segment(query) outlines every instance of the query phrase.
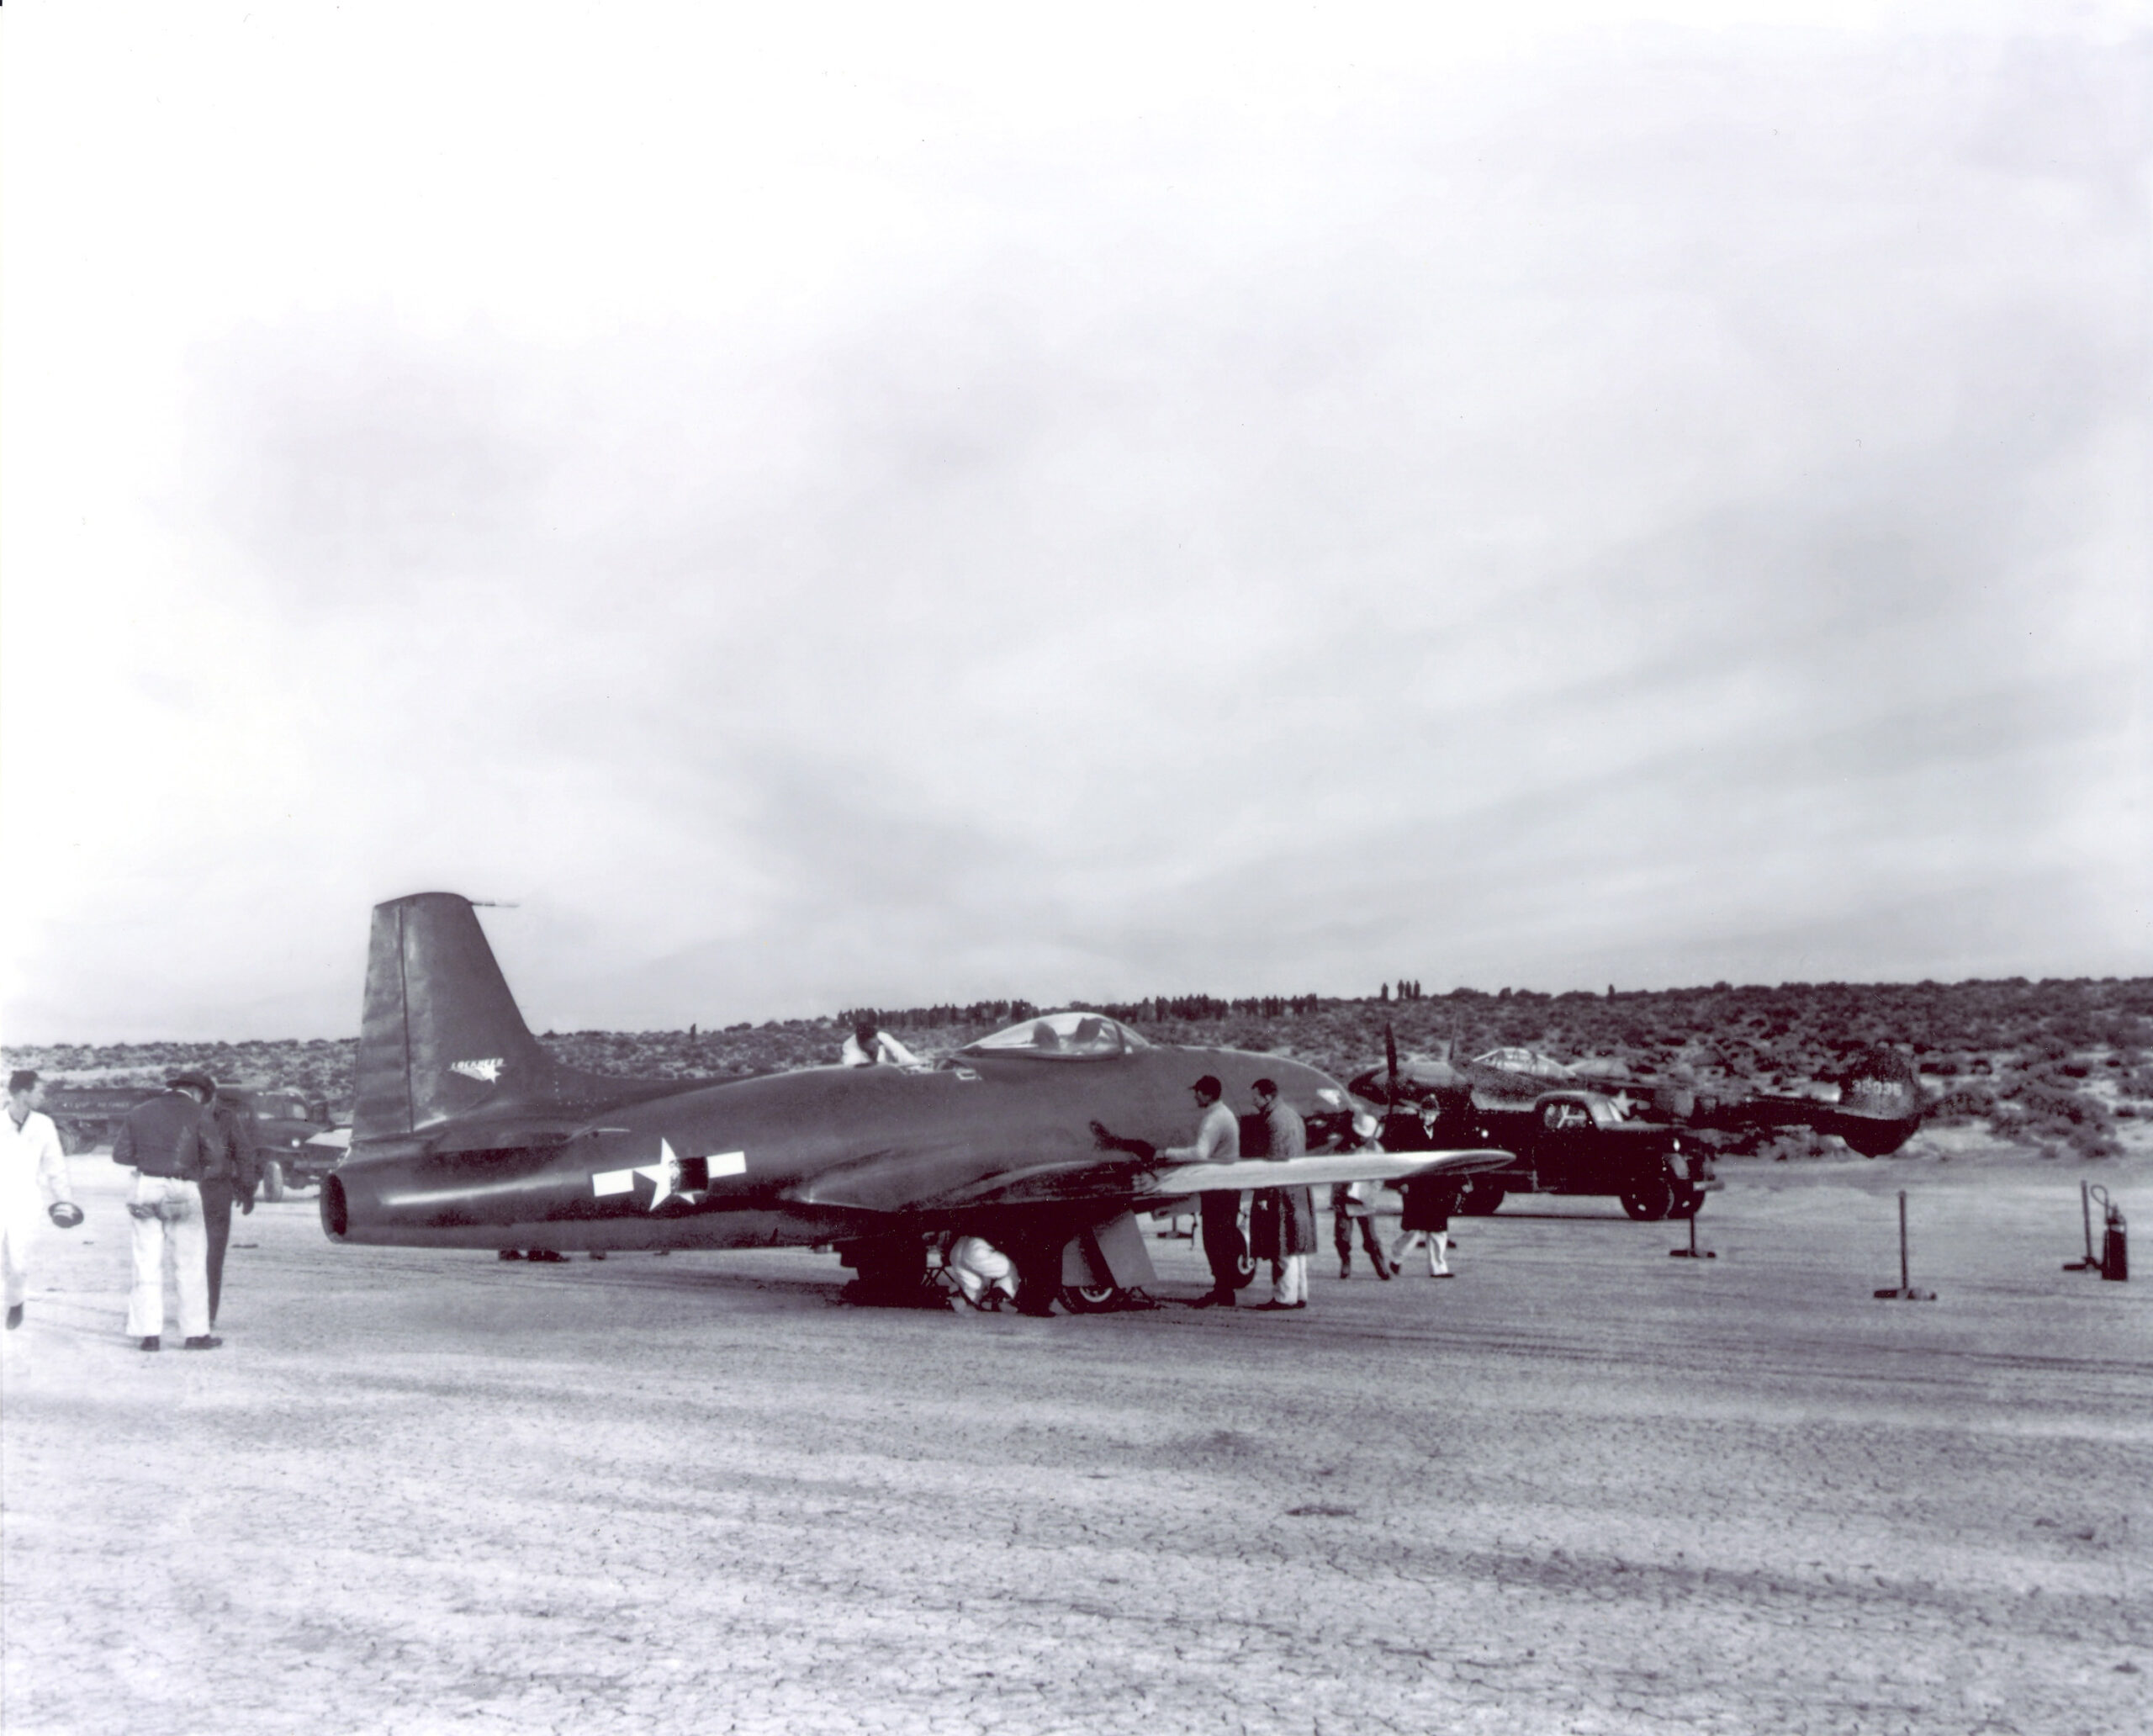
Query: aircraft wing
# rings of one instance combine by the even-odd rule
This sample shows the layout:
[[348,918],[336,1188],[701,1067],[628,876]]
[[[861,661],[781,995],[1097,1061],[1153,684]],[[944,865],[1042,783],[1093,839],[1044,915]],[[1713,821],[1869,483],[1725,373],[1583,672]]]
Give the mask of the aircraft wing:
[[1209,1191],[1322,1185],[1363,1180],[1389,1180],[1432,1172],[1465,1175],[1502,1167],[1514,1160],[1508,1151],[1478,1150],[1395,1154],[1367,1151],[1323,1153],[1290,1159],[1177,1163],[1151,1170],[1125,1157],[1045,1162],[944,1191],[928,1192],[897,1184],[887,1163],[866,1163],[828,1172],[791,1196],[807,1203],[939,1216],[981,1207],[1037,1206],[1133,1197],[1129,1208],[1144,1213],[1160,1203]]
[[1179,1198],[1202,1192],[1331,1184],[1366,1180],[1386,1181],[1436,1172],[1463,1176],[1503,1167],[1514,1161],[1510,1152],[1496,1149],[1395,1153],[1367,1151],[1319,1154],[1285,1159],[1245,1159],[1229,1163],[1200,1162],[1174,1164],[1145,1172],[1137,1177],[1138,1209],[1143,1209],[1145,1198]]

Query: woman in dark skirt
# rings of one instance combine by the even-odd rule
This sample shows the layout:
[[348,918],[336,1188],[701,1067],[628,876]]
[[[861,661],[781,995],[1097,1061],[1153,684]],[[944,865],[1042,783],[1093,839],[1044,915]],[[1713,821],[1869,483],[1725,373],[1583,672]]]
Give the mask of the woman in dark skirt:
[[1389,1254],[1393,1268],[1402,1269],[1403,1256],[1417,1241],[1426,1246],[1431,1278],[1448,1278],[1453,1275],[1447,1260],[1450,1215],[1456,1207],[1460,1190],[1457,1182],[1441,1176],[1408,1178],[1397,1183],[1403,1197],[1400,1231]]

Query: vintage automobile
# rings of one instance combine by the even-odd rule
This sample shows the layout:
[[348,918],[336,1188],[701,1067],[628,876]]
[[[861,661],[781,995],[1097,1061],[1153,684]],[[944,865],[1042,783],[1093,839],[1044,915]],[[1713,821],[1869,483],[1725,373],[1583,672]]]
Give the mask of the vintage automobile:
[[341,1150],[324,1151],[315,1141],[332,1130],[331,1114],[325,1104],[282,1088],[233,1093],[255,1109],[257,1149],[262,1160],[261,1197],[272,1201],[281,1200],[290,1188],[316,1185],[342,1156]]
[[[1352,1091],[1388,1111],[1384,1143],[1394,1151],[1419,1138],[1438,1146],[1476,1141],[1514,1151],[1517,1161],[1507,1170],[1474,1179],[1459,1209],[1470,1214],[1493,1211],[1508,1193],[1616,1194],[1633,1218],[1691,1216],[1718,1183],[1714,1172],[1715,1150],[1742,1150],[1780,1133],[1800,1128],[1835,1137],[1863,1156],[1882,1156],[1902,1147],[1919,1126],[1926,1105],[1912,1060],[1887,1045],[1873,1043],[1849,1051],[1830,1077],[1771,1091],[1737,1082],[1706,1091],[1683,1077],[1657,1077],[1610,1059],[1567,1064],[1521,1046],[1494,1049],[1461,1064],[1415,1058],[1396,1066],[1398,1104],[1390,1104],[1390,1065],[1370,1069],[1351,1081]],[[1427,1123],[1417,1135],[1408,1121]]]
[[1468,1144],[1494,1147],[1514,1153],[1510,1165],[1470,1178],[1463,1184],[1457,1209],[1468,1215],[1491,1214],[1511,1194],[1614,1194],[1632,1218],[1644,1220],[1695,1216],[1707,1194],[1721,1188],[1708,1151],[1694,1141],[1686,1146],[1680,1125],[1648,1115],[1652,1103],[1584,1079],[1568,1066],[1529,1049],[1494,1050],[1461,1066],[1421,1058],[1369,1069],[1348,1082],[1352,1093],[1383,1110],[1383,1145],[1389,1151],[1432,1150]]

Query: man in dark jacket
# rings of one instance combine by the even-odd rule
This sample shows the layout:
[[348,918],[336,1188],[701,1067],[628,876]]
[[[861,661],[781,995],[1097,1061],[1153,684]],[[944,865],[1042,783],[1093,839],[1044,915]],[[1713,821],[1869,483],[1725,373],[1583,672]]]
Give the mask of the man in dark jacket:
[[[1272,1299],[1257,1306],[1262,1310],[1304,1309],[1307,1305],[1307,1259],[1316,1246],[1315,1215],[1310,1188],[1304,1186],[1260,1190],[1251,1216],[1253,1254],[1271,1259],[1273,1276]],[[1306,1155],[1305,1125],[1298,1112],[1279,1097],[1275,1082],[1262,1077],[1252,1087],[1257,1111],[1262,1120],[1262,1155],[1272,1160],[1287,1160]]]
[[223,1269],[230,1237],[231,1209],[236,1200],[243,1215],[252,1213],[261,1170],[256,1116],[251,1106],[222,1088],[216,1091],[204,1121],[204,1162],[200,1189],[205,1222],[209,1324],[214,1328],[219,1311]]
[[161,1350],[164,1312],[164,1263],[169,1251],[178,1294],[179,1320],[188,1349],[214,1350],[222,1341],[209,1336],[206,1234],[199,1183],[204,1172],[203,1109],[214,1092],[212,1081],[198,1072],[182,1072],[169,1078],[167,1090],[132,1109],[114,1138],[114,1160],[137,1172],[130,1201],[133,1276],[126,1330],[145,1352]]

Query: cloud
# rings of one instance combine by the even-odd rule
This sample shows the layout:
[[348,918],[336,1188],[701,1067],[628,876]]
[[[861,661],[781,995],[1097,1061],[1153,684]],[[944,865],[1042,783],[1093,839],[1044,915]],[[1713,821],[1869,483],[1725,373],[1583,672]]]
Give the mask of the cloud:
[[[1323,81],[1270,43],[1176,100],[1163,73],[1025,105],[1024,84],[896,77],[784,119],[816,61],[778,33],[743,45],[775,82],[748,121],[697,119],[663,71],[642,114],[611,58],[579,88],[633,124],[582,156],[558,140],[428,156],[439,114],[384,145],[376,185],[303,125],[349,220],[309,205],[260,282],[176,239],[210,278],[129,332],[116,437],[71,414],[60,361],[97,341],[31,280],[55,342],[10,389],[10,426],[44,431],[8,516],[9,616],[40,646],[94,644],[95,694],[9,645],[8,768],[50,841],[21,867],[10,1031],[246,1035],[350,1029],[366,904],[428,886],[522,901],[497,923],[540,1024],[702,1023],[850,1003],[1203,989],[1358,992],[1389,976],[1529,984],[2153,969],[2144,885],[2148,640],[2142,48],[2076,27],[2029,33],[1625,29],[1532,35]],[[511,94],[495,117],[512,140],[540,119]],[[220,206],[203,233],[258,250]]]

